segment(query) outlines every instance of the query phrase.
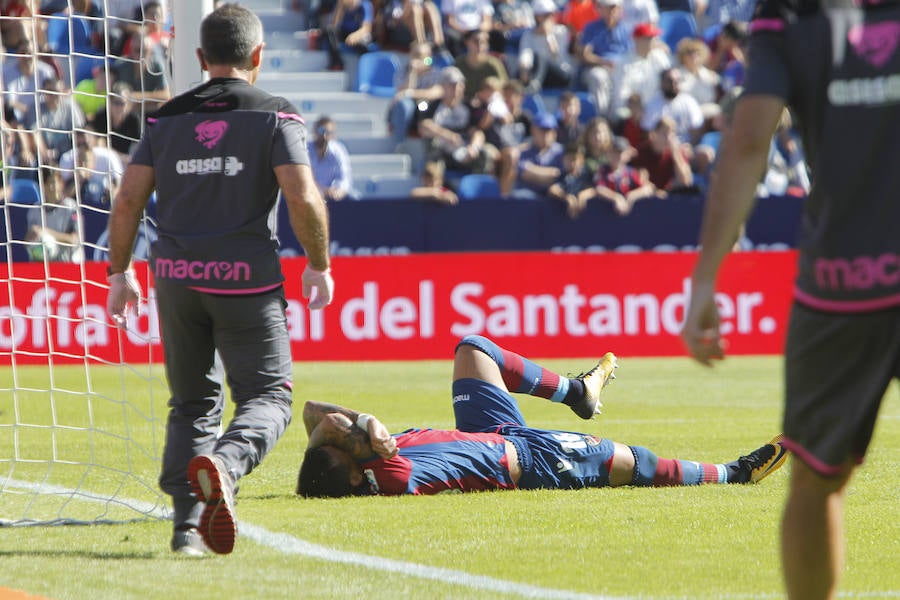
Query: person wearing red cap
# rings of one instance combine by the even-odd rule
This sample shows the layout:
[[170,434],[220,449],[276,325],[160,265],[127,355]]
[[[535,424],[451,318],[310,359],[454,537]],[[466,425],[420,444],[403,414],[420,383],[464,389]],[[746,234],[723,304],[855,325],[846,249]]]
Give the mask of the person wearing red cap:
[[626,106],[628,97],[637,92],[645,105],[659,90],[660,74],[671,66],[669,54],[656,42],[661,31],[656,25],[648,22],[641,22],[633,28],[634,48],[624,58],[615,72],[611,110],[612,114],[616,115]]

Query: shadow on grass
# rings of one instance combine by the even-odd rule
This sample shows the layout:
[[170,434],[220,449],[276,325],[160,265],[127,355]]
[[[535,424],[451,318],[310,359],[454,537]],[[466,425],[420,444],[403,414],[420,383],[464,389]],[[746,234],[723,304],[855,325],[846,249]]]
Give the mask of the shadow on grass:
[[6,551],[0,551],[0,557],[23,557],[46,558],[58,557],[77,558],[85,558],[105,560],[138,560],[159,559],[159,553],[149,552],[97,552],[74,550],[70,551],[52,550],[32,550]]

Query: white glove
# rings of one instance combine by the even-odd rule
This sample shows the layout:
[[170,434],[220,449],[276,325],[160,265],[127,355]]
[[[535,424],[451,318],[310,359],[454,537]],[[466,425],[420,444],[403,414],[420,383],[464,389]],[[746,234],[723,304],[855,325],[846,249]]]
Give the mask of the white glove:
[[128,321],[126,314],[130,311],[136,318],[140,316],[141,310],[142,290],[132,270],[110,275],[108,279],[110,285],[107,302],[107,312],[115,324],[120,327],[127,327]]
[[310,300],[307,307],[311,310],[321,309],[330,304],[332,299],[334,288],[334,283],[330,273],[330,268],[323,271],[316,270],[307,265],[301,277],[302,289],[302,297]]

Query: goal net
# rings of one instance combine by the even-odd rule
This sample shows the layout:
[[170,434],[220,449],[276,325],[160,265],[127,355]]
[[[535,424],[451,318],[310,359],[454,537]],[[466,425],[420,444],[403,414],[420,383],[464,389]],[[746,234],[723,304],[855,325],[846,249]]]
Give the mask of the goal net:
[[0,19],[2,66],[2,194],[0,211],[0,525],[117,522],[169,516],[168,499],[157,486],[168,401],[152,295],[144,262],[154,234],[152,203],[141,227],[135,251],[138,278],[149,297],[141,318],[125,332],[110,325],[105,310],[107,288],[105,272],[108,209],[147,113],[170,95],[171,6],[146,0],[60,0],[45,2],[9,1]]

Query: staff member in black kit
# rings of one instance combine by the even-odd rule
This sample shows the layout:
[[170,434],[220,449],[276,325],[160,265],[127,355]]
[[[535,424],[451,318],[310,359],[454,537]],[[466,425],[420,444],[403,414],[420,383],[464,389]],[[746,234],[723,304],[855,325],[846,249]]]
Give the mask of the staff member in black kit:
[[[261,21],[251,11],[234,4],[224,4],[206,17],[201,24],[199,58],[211,80],[173,99],[146,120],[144,132],[115,199],[110,216],[109,315],[121,326],[126,326],[129,311],[136,316],[142,292],[129,266],[138,225],[151,192],[156,188],[159,238],[152,247],[151,259],[171,398],[160,485],[174,499],[173,551],[189,555],[232,552],[235,541],[234,489],[236,481],[256,467],[285,431],[292,414],[292,360],[285,314],[286,303],[275,232],[277,193],[281,188],[294,232],[309,261],[302,276],[303,296],[310,298],[309,309],[321,309],[330,303],[333,291],[328,250],[328,215],[309,166],[304,121],[290,102],[255,88],[264,43]],[[219,438],[224,407],[223,370],[236,405],[234,418]]]

